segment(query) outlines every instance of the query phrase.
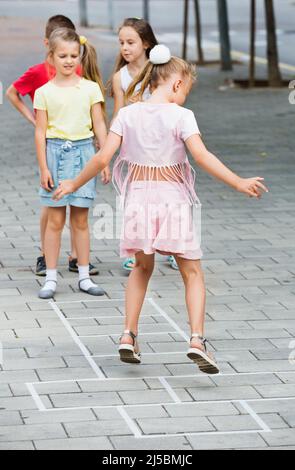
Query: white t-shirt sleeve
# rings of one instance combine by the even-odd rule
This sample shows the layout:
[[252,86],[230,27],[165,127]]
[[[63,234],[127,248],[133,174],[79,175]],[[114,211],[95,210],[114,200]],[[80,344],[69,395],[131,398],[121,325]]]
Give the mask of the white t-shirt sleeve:
[[182,140],[185,141],[190,137],[193,135],[197,134],[201,135],[194,113],[190,110],[186,110],[186,111],[180,121],[179,135]]
[[113,121],[111,127],[110,126],[110,131],[111,131],[122,137],[123,135],[123,131],[122,114],[120,109],[117,115]]

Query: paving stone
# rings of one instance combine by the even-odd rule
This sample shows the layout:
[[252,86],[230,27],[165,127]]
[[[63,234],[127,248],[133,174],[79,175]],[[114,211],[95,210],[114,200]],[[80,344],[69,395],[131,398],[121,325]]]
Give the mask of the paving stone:
[[218,434],[220,435],[209,435],[203,436],[201,435],[188,437],[188,440],[192,446],[196,450],[228,450],[233,449],[260,448],[265,449],[267,445],[264,440],[265,434],[263,434],[263,438],[258,434],[243,434],[231,435],[230,438],[226,435]]
[[72,423],[67,423],[64,425],[68,435],[71,437],[82,437],[103,436],[126,435],[133,435],[126,423],[121,419],[115,420],[108,420],[96,422]]
[[63,428],[60,424],[43,424],[41,425],[29,425],[7,426],[0,426],[0,440],[2,442],[15,440],[18,441],[24,441],[38,439],[45,439],[60,438],[67,437]]
[[39,424],[48,423],[52,424],[55,423],[60,423],[86,421],[96,421],[97,418],[92,410],[82,409],[84,410],[80,410],[60,411],[56,410],[53,412],[41,412],[34,410],[28,410],[21,413],[22,418],[25,425]]
[[74,438],[46,440],[35,440],[34,443],[36,449],[39,450],[113,450],[113,447],[109,440],[105,437],[98,437],[92,438],[86,437],[88,438]]
[[203,388],[198,390],[190,388],[188,388],[188,392],[192,395],[195,401],[207,401],[216,400],[220,401],[225,400],[241,400],[254,399],[256,398],[261,399],[261,395],[256,391],[254,387],[248,386],[234,386],[224,387],[221,386],[213,388],[213,387],[207,389]]
[[156,439],[142,438],[139,440],[135,438],[130,436],[126,437],[122,436],[117,436],[115,437],[111,436],[110,440],[113,445],[115,449],[122,450],[139,450],[137,449],[146,450],[182,450],[186,451],[192,448],[189,444],[186,438],[182,437],[162,437],[164,438],[158,437]]
[[227,416],[230,422],[230,416],[239,414],[239,412],[233,403],[205,403],[199,402],[197,403],[196,402],[189,404],[173,404],[165,405],[165,409],[169,414],[170,416],[175,417],[196,416],[194,417],[203,416],[212,416],[214,413],[214,416]]
[[23,441],[19,442],[13,441],[11,442],[7,442],[1,443],[0,441],[0,450],[35,450],[35,448],[32,442],[30,441]]
[[172,433],[170,434],[180,433],[203,432],[214,431],[215,429],[210,422],[210,421],[205,418],[200,416],[196,417],[192,417],[166,418],[160,418],[156,420],[153,418],[137,419],[140,427],[146,435],[153,434],[165,434]]
[[15,411],[14,412],[10,411],[0,411],[0,426],[19,425],[23,424],[23,422],[20,413]]
[[120,398],[119,394],[112,392],[108,392],[107,394],[98,392],[94,393],[69,393],[64,394],[50,394],[50,399],[53,404],[55,408],[83,407],[115,405],[121,405],[124,403]]
[[257,423],[251,416],[247,415],[240,416],[231,416],[230,420],[228,416],[208,417],[209,420],[217,430],[222,432],[245,431],[258,430],[262,428]]
[[295,430],[293,429],[278,429],[280,430],[275,430],[271,433],[263,435],[265,441],[266,441],[269,446],[277,446],[279,442],[280,443],[284,446],[294,446],[295,444]]

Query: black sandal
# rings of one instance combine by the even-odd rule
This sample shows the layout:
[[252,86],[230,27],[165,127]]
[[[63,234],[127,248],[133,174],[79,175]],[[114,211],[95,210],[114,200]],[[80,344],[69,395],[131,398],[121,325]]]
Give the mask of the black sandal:
[[196,333],[197,334],[192,334],[190,341],[194,338],[198,338],[204,347],[204,351],[198,348],[189,348],[187,355],[191,360],[197,364],[201,371],[207,374],[218,374],[220,371],[218,366],[214,358],[211,354],[207,352],[207,346],[206,348],[207,339],[202,336]]
[[120,341],[124,335],[128,335],[132,338],[133,342],[133,345],[129,344],[120,344],[119,348],[120,360],[125,363],[141,363],[141,356],[140,352],[136,352],[135,349],[135,345],[137,336],[131,331],[126,329],[120,338]]

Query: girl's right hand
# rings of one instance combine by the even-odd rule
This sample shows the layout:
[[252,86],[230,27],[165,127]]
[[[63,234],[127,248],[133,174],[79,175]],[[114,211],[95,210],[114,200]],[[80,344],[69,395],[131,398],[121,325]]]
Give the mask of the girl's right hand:
[[236,190],[243,193],[247,194],[250,197],[260,198],[261,196],[261,191],[269,192],[269,191],[265,185],[261,182],[265,179],[261,177],[254,177],[252,178],[240,178],[238,183],[236,186]]
[[51,174],[48,169],[41,171],[40,182],[41,187],[46,190],[46,191],[51,192],[54,187],[54,185],[53,180]]

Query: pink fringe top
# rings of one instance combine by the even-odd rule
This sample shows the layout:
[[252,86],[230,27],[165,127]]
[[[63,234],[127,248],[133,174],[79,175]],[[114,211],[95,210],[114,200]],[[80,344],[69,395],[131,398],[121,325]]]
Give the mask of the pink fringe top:
[[184,192],[190,204],[201,204],[195,191],[195,172],[188,160],[185,147],[185,141],[191,136],[200,132],[193,112],[174,103],[157,104],[146,102],[138,102],[121,109],[113,122],[110,130],[123,137],[120,153],[115,162],[113,170],[113,183],[124,204],[129,185],[134,181],[145,181],[147,189],[151,186],[148,181],[166,181],[178,183]]

